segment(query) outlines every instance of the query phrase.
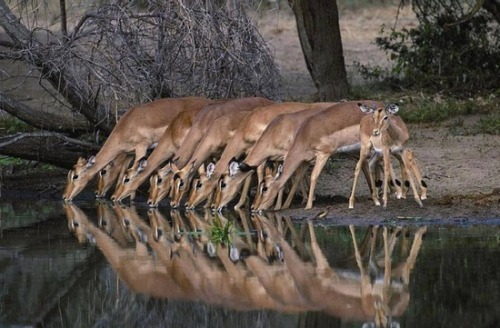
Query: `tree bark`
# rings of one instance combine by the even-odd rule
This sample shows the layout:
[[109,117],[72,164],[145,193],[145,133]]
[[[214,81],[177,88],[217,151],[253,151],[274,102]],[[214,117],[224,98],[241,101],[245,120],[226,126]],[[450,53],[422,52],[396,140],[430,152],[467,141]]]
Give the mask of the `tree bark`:
[[49,112],[38,113],[28,106],[23,103],[13,99],[0,92],[0,109],[5,111],[32,126],[36,128],[75,135],[81,134],[86,132],[90,129],[90,125],[87,121],[83,119],[69,118],[68,115],[55,115]]
[[35,160],[40,162],[52,164],[60,167],[70,169],[76,162],[79,157],[94,154],[101,148],[97,145],[70,138],[58,133],[52,132],[35,132],[33,133],[18,133],[0,138],[0,147],[3,155],[18,157],[29,160]]
[[288,0],[296,19],[298,32],[301,45],[307,67],[318,90],[318,97],[320,101],[333,100],[339,100],[346,97],[349,90],[345,65],[340,31],[338,10],[336,1],[326,0]]

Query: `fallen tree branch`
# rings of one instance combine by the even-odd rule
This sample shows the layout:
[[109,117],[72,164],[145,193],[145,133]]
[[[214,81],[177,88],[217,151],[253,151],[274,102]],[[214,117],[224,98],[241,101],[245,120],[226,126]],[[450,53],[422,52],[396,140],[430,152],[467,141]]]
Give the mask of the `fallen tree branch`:
[[70,169],[81,155],[87,156],[96,153],[101,146],[68,137],[59,133],[43,131],[39,132],[25,133],[18,133],[0,138],[0,154],[30,160],[34,160],[55,165],[64,168]]
[[39,129],[55,131],[63,133],[80,134],[88,131],[91,125],[85,120],[83,118],[79,119],[65,115],[60,115],[50,112],[44,112],[39,115],[34,115],[34,110],[22,102],[13,99],[0,92],[0,109],[5,111],[32,126]]

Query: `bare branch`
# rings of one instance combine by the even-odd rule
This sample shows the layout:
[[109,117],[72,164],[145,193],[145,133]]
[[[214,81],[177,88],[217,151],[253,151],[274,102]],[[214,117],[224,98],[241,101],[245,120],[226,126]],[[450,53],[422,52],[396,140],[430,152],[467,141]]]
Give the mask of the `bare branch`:
[[[148,10],[144,11],[123,1],[114,1],[110,4],[96,5],[84,13],[78,12],[78,16],[71,16],[72,5],[64,0],[59,0],[61,15],[61,33],[46,20],[37,18],[37,11],[19,10],[20,19],[13,14],[4,0],[0,0],[0,25],[13,41],[3,44],[7,50],[0,53],[0,58],[22,60],[31,67],[29,71],[42,81],[48,81],[54,89],[40,82],[45,95],[65,104],[61,109],[69,114],[77,110],[88,120],[90,128],[107,133],[111,131],[116,121],[116,114],[127,108],[159,98],[190,96],[204,96],[212,98],[232,98],[246,96],[261,96],[280,101],[282,95],[282,81],[270,51],[263,39],[244,11],[245,1],[233,1],[230,6],[221,1],[214,2],[202,0],[148,1]],[[22,103],[15,103],[9,111],[25,120],[29,120]],[[2,82],[10,78],[19,78],[8,75]],[[49,126],[45,123],[36,126]]]
[[68,37],[67,22],[66,5],[65,0],[60,0],[59,3],[61,14],[61,31],[63,35],[63,36]]

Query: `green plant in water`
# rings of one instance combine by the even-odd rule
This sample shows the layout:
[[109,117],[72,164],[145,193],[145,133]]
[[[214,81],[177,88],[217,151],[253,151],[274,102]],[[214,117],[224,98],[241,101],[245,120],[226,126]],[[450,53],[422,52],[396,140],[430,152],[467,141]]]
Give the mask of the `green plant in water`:
[[210,230],[210,240],[213,244],[218,245],[230,245],[233,231],[234,231],[234,227],[231,221],[228,221],[223,225],[219,217],[217,215],[214,220],[214,224],[212,226]]

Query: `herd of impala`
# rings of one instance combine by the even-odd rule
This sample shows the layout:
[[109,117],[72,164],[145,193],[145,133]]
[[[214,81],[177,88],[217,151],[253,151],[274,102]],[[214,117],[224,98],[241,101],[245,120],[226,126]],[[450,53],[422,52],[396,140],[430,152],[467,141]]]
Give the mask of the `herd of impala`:
[[[284,102],[278,104],[261,96],[226,100],[214,100],[200,97],[162,99],[132,108],[121,117],[99,152],[88,159],[80,158],[70,172],[62,199],[70,203],[97,174],[99,179],[95,197],[104,197],[109,189],[117,183],[110,200],[120,202],[129,197],[133,202],[136,190],[149,178],[150,190],[148,205],[155,208],[162,199],[168,197],[173,208],[184,206],[189,209],[200,205],[220,211],[240,192],[240,198],[234,208],[243,208],[249,194],[255,195],[250,210],[257,212],[268,209],[288,209],[297,190],[301,190],[307,209],[312,208],[317,180],[328,159],[333,155],[349,156],[357,161],[348,208],[353,208],[359,174],[362,169],[375,204],[380,205],[378,188],[382,187],[382,203],[386,208],[389,192],[395,193],[397,198],[405,198],[410,186],[417,203],[422,207],[422,200],[426,198],[426,184],[423,180],[413,152],[404,146],[409,138],[408,127],[397,114],[399,106],[371,100],[362,100],[333,103],[320,102],[316,103]],[[397,178],[391,163],[391,154],[400,162],[401,180]],[[308,185],[306,179],[309,165],[313,165]],[[288,194],[283,204],[283,195],[287,190]],[[251,193],[253,184],[257,191]]]

